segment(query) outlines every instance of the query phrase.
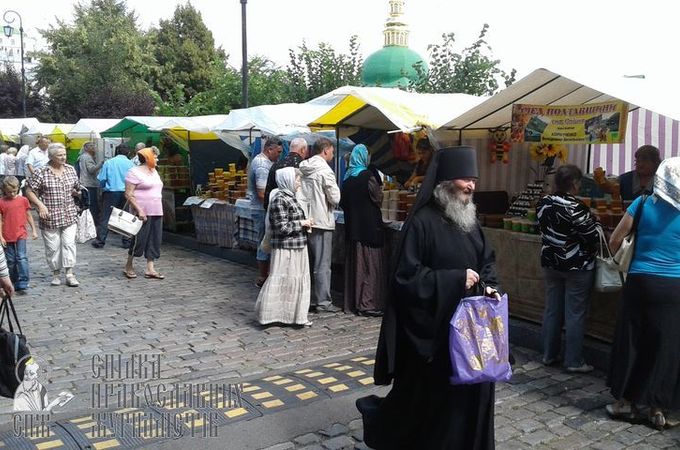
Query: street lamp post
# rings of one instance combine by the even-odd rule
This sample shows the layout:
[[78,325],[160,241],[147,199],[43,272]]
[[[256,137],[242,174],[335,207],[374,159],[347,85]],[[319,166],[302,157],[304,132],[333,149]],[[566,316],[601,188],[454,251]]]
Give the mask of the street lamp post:
[[247,0],[240,0],[242,8],[242,79],[242,102],[243,108],[248,108],[248,69],[247,46],[246,17],[246,10]]
[[24,52],[23,29],[22,19],[19,13],[13,10],[7,10],[4,12],[3,19],[7,24],[3,27],[4,34],[9,38],[12,36],[13,28],[10,24],[14,22],[15,18],[11,16],[14,14],[19,20],[20,44],[21,60],[22,92],[22,105],[23,117],[26,118],[26,94],[25,89],[26,81],[24,63]]

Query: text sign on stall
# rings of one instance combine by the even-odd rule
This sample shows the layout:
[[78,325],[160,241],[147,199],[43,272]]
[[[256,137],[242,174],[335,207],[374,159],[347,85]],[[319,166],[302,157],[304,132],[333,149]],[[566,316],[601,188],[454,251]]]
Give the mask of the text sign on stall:
[[628,104],[620,101],[607,102],[578,105],[541,105],[513,104],[511,136],[513,142],[539,142],[546,143],[585,144],[622,143],[625,136],[628,108]]

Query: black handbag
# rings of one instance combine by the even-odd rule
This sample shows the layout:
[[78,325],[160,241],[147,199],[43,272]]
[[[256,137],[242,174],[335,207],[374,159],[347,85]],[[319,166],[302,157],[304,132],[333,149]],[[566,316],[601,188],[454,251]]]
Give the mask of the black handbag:
[[[26,337],[24,336],[14,307],[10,296],[3,298],[0,308],[0,395],[4,397],[14,398],[15,392],[23,378],[24,373],[23,369],[30,354],[26,341]],[[18,333],[16,332],[10,314],[10,308],[14,319]],[[9,330],[4,328],[4,321],[6,315]],[[19,363],[22,367],[17,370]]]

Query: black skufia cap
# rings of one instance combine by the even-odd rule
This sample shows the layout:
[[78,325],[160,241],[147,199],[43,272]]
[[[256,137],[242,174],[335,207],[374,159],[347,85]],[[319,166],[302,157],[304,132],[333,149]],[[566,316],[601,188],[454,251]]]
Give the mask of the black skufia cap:
[[479,178],[476,149],[469,146],[457,146],[439,149],[438,151],[440,154],[438,160],[436,182],[465,178]]

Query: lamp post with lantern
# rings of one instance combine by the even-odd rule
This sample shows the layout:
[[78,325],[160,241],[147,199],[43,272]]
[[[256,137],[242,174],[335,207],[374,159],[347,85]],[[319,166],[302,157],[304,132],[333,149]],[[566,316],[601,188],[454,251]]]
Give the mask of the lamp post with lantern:
[[[15,18],[19,19],[20,49],[21,62],[22,92],[22,105],[23,117],[26,118],[26,98],[25,87],[26,83],[24,63],[24,56],[23,25],[21,15],[17,12],[13,10],[6,10],[3,15],[3,19],[6,23],[3,28],[4,33],[7,38],[11,37],[15,29],[10,25],[14,22]],[[13,15],[17,17],[12,17]]]

